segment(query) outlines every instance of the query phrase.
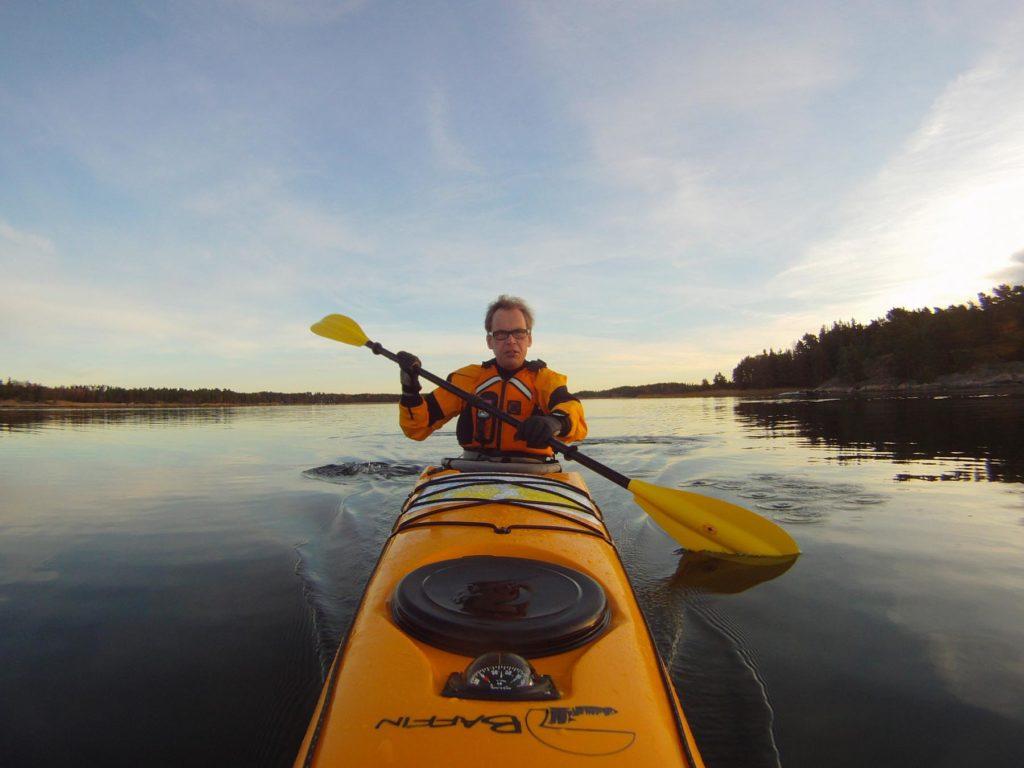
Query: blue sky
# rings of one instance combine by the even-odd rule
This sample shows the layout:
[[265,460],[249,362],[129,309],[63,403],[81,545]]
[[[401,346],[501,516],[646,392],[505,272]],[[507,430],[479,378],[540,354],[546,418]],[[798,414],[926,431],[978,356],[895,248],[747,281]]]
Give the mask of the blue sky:
[[396,370],[377,357],[315,337],[307,326],[329,312],[349,314],[386,346],[414,351],[437,373],[485,358],[482,311],[499,292],[522,294],[536,307],[533,355],[568,374],[574,389],[707,378],[770,346],[779,348],[835,319],[871,320],[891,307],[957,304],[1003,281],[1024,281],[1024,11],[1019,2],[798,3],[554,2],[305,2],[244,0],[162,3],[51,3],[8,0],[0,9],[0,376],[43,382],[329,391],[397,391]]

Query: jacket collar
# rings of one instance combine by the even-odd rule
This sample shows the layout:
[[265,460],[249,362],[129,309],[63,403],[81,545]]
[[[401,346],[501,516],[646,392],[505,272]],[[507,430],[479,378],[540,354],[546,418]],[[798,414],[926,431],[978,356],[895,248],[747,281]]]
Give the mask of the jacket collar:
[[527,369],[535,372],[547,367],[545,362],[542,360],[525,361],[523,365],[516,369],[511,371],[505,369],[497,365],[495,357],[481,363],[482,368],[494,368],[501,377],[506,380],[513,377],[520,371]]
[[513,377],[517,373],[527,366],[528,362],[514,370],[507,370],[496,364],[496,358],[491,359],[483,362],[482,367],[486,369],[489,368],[494,368],[501,377],[506,380]]

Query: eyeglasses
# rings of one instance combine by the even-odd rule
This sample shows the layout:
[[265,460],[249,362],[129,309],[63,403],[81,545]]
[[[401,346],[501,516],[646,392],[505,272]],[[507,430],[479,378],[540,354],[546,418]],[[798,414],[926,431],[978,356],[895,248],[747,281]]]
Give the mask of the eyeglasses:
[[530,334],[530,330],[521,328],[510,330],[500,330],[488,333],[488,336],[496,341],[501,342],[507,341],[511,337],[518,341],[524,341]]

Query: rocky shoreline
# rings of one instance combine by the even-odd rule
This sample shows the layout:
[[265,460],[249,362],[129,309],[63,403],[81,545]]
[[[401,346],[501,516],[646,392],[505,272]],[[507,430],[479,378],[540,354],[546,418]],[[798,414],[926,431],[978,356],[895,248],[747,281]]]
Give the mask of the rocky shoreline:
[[838,395],[850,396],[865,395],[893,395],[943,394],[956,395],[981,394],[1024,394],[1024,360],[1001,364],[982,366],[966,372],[941,376],[929,382],[900,382],[892,378],[878,378],[852,384],[836,381],[829,381],[811,390],[800,391],[804,396]]

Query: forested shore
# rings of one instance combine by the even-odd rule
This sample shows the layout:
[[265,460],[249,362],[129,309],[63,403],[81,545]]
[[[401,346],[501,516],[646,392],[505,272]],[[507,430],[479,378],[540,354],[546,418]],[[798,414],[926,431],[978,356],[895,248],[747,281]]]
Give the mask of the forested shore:
[[981,293],[978,300],[945,308],[891,309],[885,316],[864,325],[853,320],[834,322],[830,328],[822,327],[818,334],[807,333],[788,350],[766,350],[759,355],[745,357],[735,368],[732,375],[733,384],[741,388],[788,387],[803,389],[870,384],[875,387],[896,386],[909,383],[926,384],[976,371],[983,377],[985,369],[998,369],[1024,360],[1024,285],[1000,285],[990,295]]
[[834,322],[831,327],[822,327],[818,334],[807,333],[786,350],[765,350],[760,355],[744,357],[734,369],[730,381],[721,372],[699,384],[676,382],[623,387],[578,393],[584,397],[657,397],[713,395],[794,390],[804,391],[901,390],[979,387],[1024,382],[1024,285],[999,285],[990,294],[980,293],[977,300],[944,308],[892,309],[883,317],[864,325],[854,320]]
[[[586,390],[576,393],[583,398],[667,397],[767,393],[789,389],[842,391],[947,386],[953,388],[1024,382],[1024,285],[999,285],[990,294],[980,293],[977,300],[944,308],[892,309],[884,316],[864,325],[854,320],[838,321],[814,334],[807,333],[786,350],[771,349],[743,358],[733,370],[731,381],[720,372],[698,384],[677,382],[622,386],[604,390]],[[352,394],[312,392],[286,393],[265,391],[244,393],[228,389],[134,388],[100,385],[49,386],[10,379],[0,381],[0,405],[140,406],[222,406],[375,403],[397,403],[398,394],[376,393]]]
[[306,404],[327,405],[357,403],[381,403],[398,402],[400,395],[375,393],[355,394],[325,393],[317,392],[289,393],[267,391],[253,392],[236,392],[230,389],[140,388],[129,388],[99,385],[83,385],[50,387],[39,384],[8,379],[0,382],[0,403],[16,404],[116,406],[121,405],[166,406],[236,406],[259,405],[299,405]]

